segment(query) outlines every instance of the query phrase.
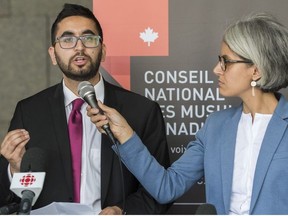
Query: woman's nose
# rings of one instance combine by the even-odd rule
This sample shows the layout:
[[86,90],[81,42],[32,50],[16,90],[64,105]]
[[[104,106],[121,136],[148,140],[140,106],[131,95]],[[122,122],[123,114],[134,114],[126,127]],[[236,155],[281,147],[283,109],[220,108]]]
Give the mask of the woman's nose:
[[220,64],[220,62],[218,62],[215,66],[213,70],[214,74],[218,76],[224,73],[224,72],[221,67]]

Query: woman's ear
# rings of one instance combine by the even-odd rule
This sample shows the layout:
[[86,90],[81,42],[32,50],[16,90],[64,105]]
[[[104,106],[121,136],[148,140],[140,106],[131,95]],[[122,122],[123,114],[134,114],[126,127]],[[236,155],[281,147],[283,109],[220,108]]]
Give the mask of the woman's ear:
[[253,66],[253,70],[252,79],[253,80],[257,81],[258,80],[261,78],[261,73],[258,68],[259,67]]

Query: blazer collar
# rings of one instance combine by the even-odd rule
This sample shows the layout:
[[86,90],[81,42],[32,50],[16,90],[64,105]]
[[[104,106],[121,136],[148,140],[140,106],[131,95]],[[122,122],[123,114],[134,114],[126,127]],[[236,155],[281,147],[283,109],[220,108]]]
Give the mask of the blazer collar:
[[288,104],[286,100],[283,95],[277,94],[275,95],[280,99],[274,113],[268,125],[261,147],[259,154],[255,171],[253,186],[251,202],[250,209],[250,214],[252,213],[264,182],[265,181],[265,177],[268,171],[270,164],[277,149],[285,132],[287,128],[288,108]]

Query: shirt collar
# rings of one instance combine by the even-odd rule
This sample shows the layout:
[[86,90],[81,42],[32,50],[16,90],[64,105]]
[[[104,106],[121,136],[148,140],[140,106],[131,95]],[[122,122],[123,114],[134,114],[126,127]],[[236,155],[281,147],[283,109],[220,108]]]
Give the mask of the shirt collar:
[[[72,92],[65,84],[64,80],[63,79],[62,86],[63,84],[64,99],[65,107],[69,106],[72,102],[74,100],[79,97]],[[100,73],[100,79],[98,83],[94,86],[95,92],[97,99],[97,100],[104,101],[104,82],[102,77]]]

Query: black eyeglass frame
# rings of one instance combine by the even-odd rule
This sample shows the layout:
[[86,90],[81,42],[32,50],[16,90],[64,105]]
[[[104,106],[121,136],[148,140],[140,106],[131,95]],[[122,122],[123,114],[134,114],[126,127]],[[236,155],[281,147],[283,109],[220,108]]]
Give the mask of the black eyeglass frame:
[[[219,55],[218,57],[221,69],[225,72],[227,68],[227,63],[241,63],[252,64],[254,63],[250,60],[235,60],[227,59],[223,56],[221,56]],[[223,62],[222,60],[223,58]]]
[[[54,43],[55,46],[56,43],[60,43],[59,44],[62,49],[71,49],[75,48],[78,42],[78,40],[80,40],[85,48],[97,48],[102,39],[101,36],[97,35],[85,35],[81,36],[78,36],[80,37],[74,36],[67,36],[57,37]],[[75,43],[74,46],[66,48],[64,47],[62,47],[61,43],[61,39],[65,39],[66,38],[73,38],[77,41],[73,42]],[[97,38],[97,42],[96,46],[87,46],[86,47],[85,42],[82,41],[88,38],[88,37]]]

